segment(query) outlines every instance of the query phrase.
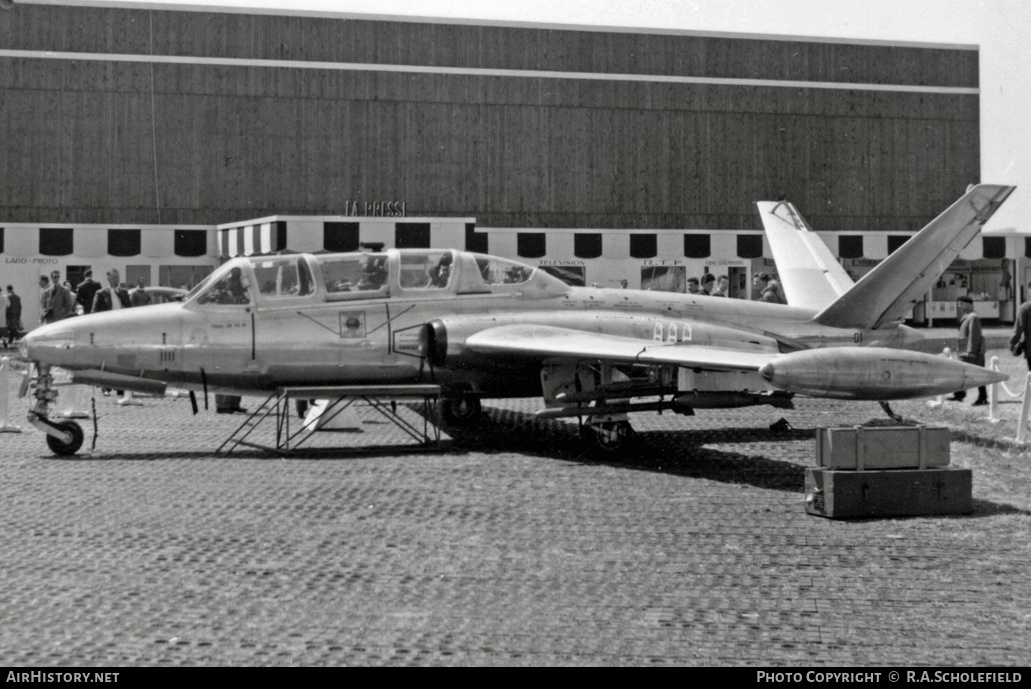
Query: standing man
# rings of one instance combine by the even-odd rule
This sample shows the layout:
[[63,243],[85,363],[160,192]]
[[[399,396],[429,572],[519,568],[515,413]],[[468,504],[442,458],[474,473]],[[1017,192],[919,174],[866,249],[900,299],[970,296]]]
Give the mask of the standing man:
[[51,273],[51,293],[50,306],[52,321],[56,321],[63,320],[71,316],[75,315],[75,299],[69,289],[61,284],[60,273],[57,269]]
[[710,273],[704,273],[701,278],[701,293],[707,295],[711,295],[715,284],[715,276]]
[[148,305],[151,303],[151,295],[145,291],[146,282],[144,278],[139,278],[137,289],[132,292],[131,297],[131,303],[133,307]]
[[84,280],[79,284],[76,296],[76,301],[82,307],[84,315],[92,312],[93,302],[96,292],[101,289],[100,283],[92,279],[92,270],[86,270],[84,274]]
[[729,297],[729,277],[726,275],[720,275],[717,281],[716,287],[712,289],[711,296],[718,297]]
[[7,320],[7,315],[9,304],[7,296],[0,290],[0,338],[3,342],[3,346],[6,350],[10,339],[9,328],[10,324]]
[[39,279],[39,286],[41,291],[40,296],[40,317],[39,319],[41,324],[47,324],[53,322],[51,311],[51,307],[52,291],[49,279],[46,275],[41,275]]
[[16,294],[12,285],[7,285],[7,289],[8,305],[6,314],[7,326],[7,339],[5,343],[7,345],[20,338],[23,327],[21,316],[22,306],[20,297]]
[[[1014,331],[1010,341],[1010,346],[1011,352],[1018,356],[1022,354],[1025,358],[1029,371],[1031,371],[1031,329],[1031,284],[1028,285],[1028,300],[1021,304],[1015,319],[1014,326]],[[1022,353],[1017,348],[1018,344],[1021,345]]]
[[758,294],[758,298],[761,302],[782,304],[784,302],[779,295],[775,284],[767,273],[756,273],[753,277],[753,295]]
[[[131,303],[128,293],[125,289],[119,286],[120,275],[117,269],[112,269],[107,272],[108,287],[96,291],[92,305],[91,312],[96,313],[112,310],[118,310],[131,307]],[[111,391],[110,387],[105,387],[101,389],[104,396],[109,396]],[[117,394],[122,395],[123,391],[118,389]]]
[[692,277],[687,278],[687,292],[691,294],[696,294],[700,293],[700,289],[699,282],[698,278]]
[[[979,318],[974,311],[972,298],[968,296],[962,296],[957,299],[957,315],[960,319],[959,332],[957,343],[957,351],[961,360],[965,362],[983,367],[985,363],[985,340],[983,336]],[[972,406],[982,406],[988,404],[987,388],[982,386],[978,388],[978,397]],[[962,390],[957,392],[947,399],[953,401],[962,401],[966,395],[966,391]]]
[[92,306],[91,311],[95,313],[110,310],[116,310],[124,308],[128,308],[132,305],[127,291],[119,286],[120,275],[118,269],[112,269],[107,272],[108,287],[98,290],[95,295]]

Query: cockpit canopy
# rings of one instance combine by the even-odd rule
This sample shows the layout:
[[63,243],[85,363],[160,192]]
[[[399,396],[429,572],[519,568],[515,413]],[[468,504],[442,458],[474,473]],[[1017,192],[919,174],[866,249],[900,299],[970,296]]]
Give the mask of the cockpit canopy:
[[336,301],[396,297],[414,298],[439,296],[443,294],[483,294],[523,292],[533,287],[535,296],[545,296],[564,293],[569,288],[558,279],[536,268],[503,258],[448,249],[421,249],[329,254],[300,254],[241,257],[227,262],[191,291],[183,301],[202,307],[287,304],[297,301]]

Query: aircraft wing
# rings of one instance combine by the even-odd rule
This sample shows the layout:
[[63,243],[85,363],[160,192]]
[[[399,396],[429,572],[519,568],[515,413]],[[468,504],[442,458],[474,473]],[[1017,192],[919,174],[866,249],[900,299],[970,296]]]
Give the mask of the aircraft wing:
[[853,282],[822,240],[812,229],[793,205],[787,202],[758,202],[757,206],[785,293],[789,305],[821,310],[831,304],[852,287]]
[[771,361],[779,353],[720,348],[679,343],[664,343],[576,330],[552,326],[527,324],[499,326],[479,332],[466,339],[465,347],[475,352],[538,357],[650,364],[665,364],[721,371],[754,371]]

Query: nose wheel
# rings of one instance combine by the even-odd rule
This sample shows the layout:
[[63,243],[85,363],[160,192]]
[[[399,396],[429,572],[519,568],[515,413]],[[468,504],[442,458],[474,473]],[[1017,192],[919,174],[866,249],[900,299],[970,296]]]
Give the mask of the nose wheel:
[[[37,364],[36,386],[33,395],[36,402],[28,414],[28,422],[45,433],[48,447],[58,456],[74,455],[82,446],[84,439],[84,432],[80,425],[73,421],[54,422],[48,418],[51,407],[56,403],[57,391],[53,386],[53,377],[49,366]],[[22,395],[28,389],[28,379],[25,380]]]
[[54,424],[54,429],[69,438],[66,442],[56,435],[48,434],[46,438],[48,447],[57,455],[62,456],[74,455],[82,446],[84,439],[84,434],[83,430],[79,424],[73,421],[65,421]]

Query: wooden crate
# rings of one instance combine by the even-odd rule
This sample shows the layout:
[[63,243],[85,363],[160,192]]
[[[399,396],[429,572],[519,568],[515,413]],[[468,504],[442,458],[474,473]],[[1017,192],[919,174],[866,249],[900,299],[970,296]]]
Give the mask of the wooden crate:
[[811,468],[805,471],[806,513],[837,519],[962,514],[972,512],[972,473],[970,469],[948,468],[932,469],[908,469],[864,471]]
[[948,428],[919,426],[863,426],[828,428],[819,428],[816,432],[816,457],[818,466],[834,470],[919,469],[949,466],[950,457],[950,436]]

